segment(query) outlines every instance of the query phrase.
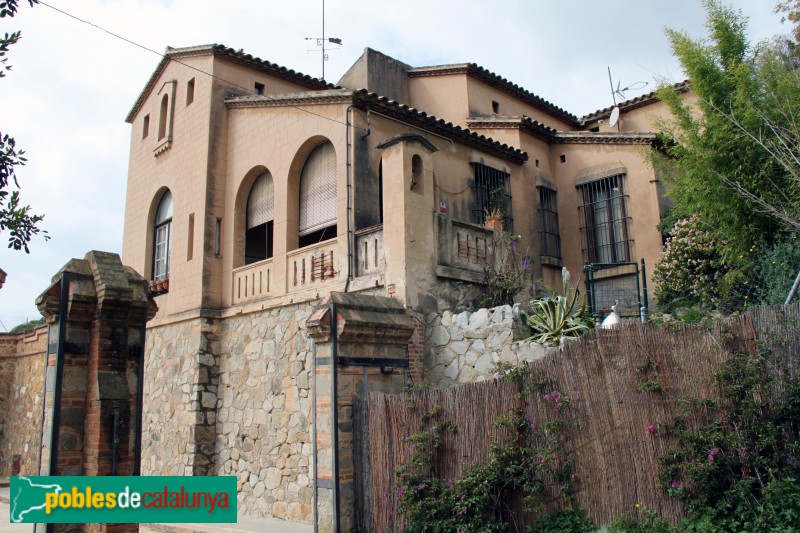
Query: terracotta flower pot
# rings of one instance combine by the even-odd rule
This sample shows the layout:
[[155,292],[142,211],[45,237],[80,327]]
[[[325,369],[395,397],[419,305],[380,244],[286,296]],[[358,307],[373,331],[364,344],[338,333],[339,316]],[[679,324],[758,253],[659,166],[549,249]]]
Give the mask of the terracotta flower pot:
[[500,230],[500,232],[503,228],[503,221],[501,220],[491,219],[487,219],[484,224],[484,227],[488,229],[495,230]]

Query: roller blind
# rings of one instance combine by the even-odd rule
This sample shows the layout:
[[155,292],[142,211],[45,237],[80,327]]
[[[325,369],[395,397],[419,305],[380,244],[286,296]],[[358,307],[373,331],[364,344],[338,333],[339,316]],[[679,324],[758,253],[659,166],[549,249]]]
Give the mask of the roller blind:
[[248,198],[247,207],[247,229],[251,229],[274,219],[274,195],[273,180],[271,175],[267,170],[257,178],[252,187]]
[[335,152],[333,146],[330,142],[326,142],[313,150],[309,156],[302,171],[300,184],[299,235],[303,236],[336,224],[337,219],[336,206],[336,169]]

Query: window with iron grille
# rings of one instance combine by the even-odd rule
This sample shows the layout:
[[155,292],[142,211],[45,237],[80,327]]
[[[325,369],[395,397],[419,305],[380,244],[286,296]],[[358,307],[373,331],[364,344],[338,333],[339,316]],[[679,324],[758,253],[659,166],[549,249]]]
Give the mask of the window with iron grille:
[[540,255],[554,258],[561,259],[561,249],[557,203],[557,192],[547,187],[539,186],[539,198],[540,238],[541,248]]
[[613,263],[630,261],[630,242],[626,204],[627,200],[623,187],[625,174],[620,174],[578,186],[578,190],[582,204],[579,208],[580,214],[583,257],[587,263]]
[[486,222],[486,212],[498,209],[503,213],[504,230],[513,231],[513,220],[510,184],[510,174],[500,170],[478,163],[472,163],[474,171],[474,181],[472,186],[475,200],[475,205],[473,209],[473,222],[482,225]]

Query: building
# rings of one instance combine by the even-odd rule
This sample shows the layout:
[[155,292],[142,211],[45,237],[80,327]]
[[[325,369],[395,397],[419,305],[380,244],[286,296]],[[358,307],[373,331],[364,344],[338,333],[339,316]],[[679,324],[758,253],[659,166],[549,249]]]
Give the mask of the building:
[[[239,475],[240,509],[243,514],[306,521],[312,520],[312,344],[304,326],[317,300],[332,291],[392,296],[416,314],[469,308],[479,296],[487,258],[492,257],[492,232],[482,226],[487,213],[498,208],[507,230],[520,235],[519,245],[534,257],[536,271],[550,287],[559,285],[562,265],[578,276],[585,263],[655,262],[663,246],[657,227],[663,207],[662,190],[655,172],[641,156],[655,141],[653,118],[667,112],[652,94],[621,104],[618,127],[609,127],[610,107],[581,119],[474,63],[414,68],[369,48],[335,86],[224,46],[212,45],[168,50],[126,118],[132,127],[122,260],[149,279],[160,310],[148,324],[142,472],[166,475]],[[419,329],[410,348],[412,377],[424,377],[423,328]]]

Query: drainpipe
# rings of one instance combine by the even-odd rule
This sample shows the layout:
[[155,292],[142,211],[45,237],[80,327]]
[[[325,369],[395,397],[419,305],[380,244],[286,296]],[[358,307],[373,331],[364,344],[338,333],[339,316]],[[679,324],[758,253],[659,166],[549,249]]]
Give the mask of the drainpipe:
[[351,191],[352,187],[351,180],[351,169],[352,163],[350,134],[351,124],[351,113],[354,106],[351,103],[346,110],[346,195],[347,203],[346,214],[347,248],[347,277],[346,284],[343,291],[347,294],[352,276],[352,269],[353,257],[351,241]]

